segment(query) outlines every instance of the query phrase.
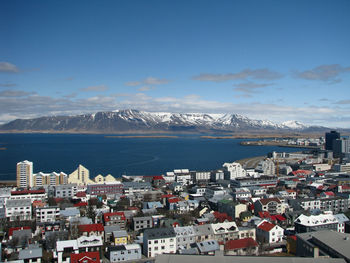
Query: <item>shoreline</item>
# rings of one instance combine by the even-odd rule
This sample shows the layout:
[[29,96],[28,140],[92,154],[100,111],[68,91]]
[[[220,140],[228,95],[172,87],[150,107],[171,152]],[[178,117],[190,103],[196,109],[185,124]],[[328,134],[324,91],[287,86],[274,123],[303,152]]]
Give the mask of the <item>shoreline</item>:
[[243,141],[239,143],[241,144],[239,145],[246,146],[273,146],[291,148],[301,148],[312,149],[316,149],[321,148],[318,146],[292,145],[285,143],[270,141]]
[[170,136],[164,135],[165,136],[159,135],[160,136],[154,135],[155,136],[149,135],[151,136],[143,135],[129,135],[121,136],[115,135],[117,136],[103,136],[106,138],[178,138],[178,136],[172,136],[168,135]]

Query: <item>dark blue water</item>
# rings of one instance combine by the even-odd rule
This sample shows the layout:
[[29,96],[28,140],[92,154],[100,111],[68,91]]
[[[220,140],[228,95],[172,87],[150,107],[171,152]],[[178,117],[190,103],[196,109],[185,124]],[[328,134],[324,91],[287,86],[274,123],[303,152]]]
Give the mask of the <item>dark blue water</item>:
[[25,160],[33,161],[34,172],[58,172],[62,171],[68,174],[75,170],[80,163],[90,170],[91,177],[101,174],[105,175],[110,174],[117,177],[123,174],[132,175],[155,175],[178,169],[187,168],[191,170],[212,170],[221,168],[222,164],[249,157],[265,155],[272,151],[284,151],[289,152],[296,151],[296,149],[267,146],[241,146],[239,138],[234,140],[228,139],[222,140],[204,139],[196,135],[181,135],[177,138],[107,138],[103,135],[37,134],[0,134],[0,148],[5,146],[7,150],[0,150],[0,180],[16,180],[16,163]]

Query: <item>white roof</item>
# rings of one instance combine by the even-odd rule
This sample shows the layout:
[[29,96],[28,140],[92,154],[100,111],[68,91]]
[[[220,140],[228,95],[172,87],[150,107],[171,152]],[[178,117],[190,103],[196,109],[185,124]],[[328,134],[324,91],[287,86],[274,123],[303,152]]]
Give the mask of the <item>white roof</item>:
[[235,222],[225,222],[221,223],[211,224],[211,226],[213,230],[214,234],[218,234],[225,233],[229,232],[238,231],[238,228]]
[[338,223],[342,223],[350,220],[343,214],[331,215],[333,214],[328,214],[314,215],[308,216],[301,214],[295,221],[295,222],[306,226],[315,226],[327,224]]

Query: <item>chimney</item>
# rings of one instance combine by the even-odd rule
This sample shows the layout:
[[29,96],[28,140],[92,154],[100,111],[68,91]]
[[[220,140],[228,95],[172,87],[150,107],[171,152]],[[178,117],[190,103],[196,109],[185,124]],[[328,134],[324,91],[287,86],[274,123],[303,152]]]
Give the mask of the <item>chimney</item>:
[[319,256],[319,248],[318,247],[314,247],[314,251],[313,249],[314,255],[313,256],[314,258],[318,258]]

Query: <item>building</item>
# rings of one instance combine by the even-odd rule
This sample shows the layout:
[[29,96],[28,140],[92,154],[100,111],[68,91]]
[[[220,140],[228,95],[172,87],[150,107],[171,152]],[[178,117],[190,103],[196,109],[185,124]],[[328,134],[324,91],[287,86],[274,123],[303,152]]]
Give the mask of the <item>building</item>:
[[118,181],[110,174],[109,174],[106,176],[105,177],[100,174],[96,176],[93,180],[96,184],[99,184],[110,183]]
[[99,252],[95,251],[96,252],[83,252],[76,254],[77,253],[72,253],[70,257],[70,263],[100,263],[100,256]]
[[241,188],[244,187],[249,187],[247,188],[253,187],[257,187],[272,188],[277,186],[278,178],[275,176],[259,176],[261,177],[254,178],[248,177],[250,178],[238,178],[232,181],[231,182],[231,187]]
[[333,141],[337,139],[340,139],[340,133],[335,131],[333,131],[325,133],[325,141],[326,139],[325,146],[325,150],[333,150]]
[[138,244],[131,244],[127,245],[121,245],[112,247],[108,247],[108,257],[111,263],[127,261],[138,260],[142,258],[141,251],[141,246]]
[[281,214],[284,212],[283,209],[282,202],[277,198],[265,198],[263,199],[257,200],[254,204],[254,211],[256,215],[260,212],[268,212],[272,215]]
[[152,190],[152,187],[150,183],[148,182],[123,182],[124,188],[124,193],[127,195],[132,195],[138,193],[145,193]]
[[124,212],[106,212],[108,213],[104,213],[103,216],[105,226],[119,225],[120,229],[125,229],[126,222],[126,218]]
[[113,231],[113,235],[114,245],[126,245],[128,242],[130,238],[129,237],[128,233],[124,230],[116,230],[118,231]]
[[302,233],[314,231],[325,230],[325,229],[332,230],[344,233],[345,231],[345,223],[350,221],[349,220],[344,214],[339,214],[335,215],[331,214],[324,214],[307,216],[302,214],[294,221],[295,231],[298,233]]
[[26,263],[41,263],[42,259],[42,255],[43,255],[41,247],[35,246],[36,247],[32,247],[25,249],[23,249],[19,251],[18,259],[21,260],[22,260]]
[[256,171],[264,174],[265,175],[274,175],[275,173],[275,165],[273,161],[269,158],[266,159],[261,161],[260,161],[255,169]]
[[247,211],[247,205],[240,203],[236,201],[226,200],[220,200],[218,203],[218,211],[222,213],[226,213],[226,214],[234,219],[239,218],[241,213]]
[[30,199],[26,199],[22,200],[6,200],[5,206],[6,210],[5,211],[5,215],[10,221],[21,220],[31,220],[32,214],[32,203]]
[[349,208],[350,203],[348,198],[336,196],[337,197],[332,197],[321,199],[308,198],[291,200],[290,201],[291,206],[296,210],[319,210],[322,212],[330,211],[334,214],[339,213],[346,212]]
[[335,164],[333,168],[336,172],[339,172],[350,173],[350,163],[344,163],[342,164]]
[[350,235],[348,234],[337,232],[335,231],[324,230],[318,231],[305,233],[296,235],[297,239],[297,244],[296,255],[300,257],[311,257],[316,258],[323,257],[332,260],[328,257],[335,258],[341,258],[347,261],[345,262],[350,262]]
[[271,244],[274,243],[282,242],[283,240],[284,233],[284,229],[265,220],[264,220],[259,224],[258,225],[256,231],[256,236],[258,241]]
[[258,255],[258,248],[259,246],[257,242],[252,238],[243,238],[245,239],[230,240],[225,243],[225,248],[224,246],[225,251],[225,255],[235,256],[244,255]]
[[138,231],[143,229],[152,228],[153,226],[153,220],[151,216],[146,216],[148,217],[133,217],[133,225],[134,231]]
[[193,171],[192,173],[191,171],[192,179],[196,182],[207,182],[209,181],[211,176],[211,172],[203,171]]
[[232,162],[234,163],[224,163],[223,166],[225,173],[226,171],[227,176],[225,175],[226,178],[224,179],[229,180],[233,180],[237,178],[247,177],[246,176],[246,171],[245,171],[240,163]]
[[56,173],[57,172],[48,173],[38,172],[40,173],[33,174],[34,186],[38,187],[41,186],[51,186],[67,184],[68,178],[67,174],[63,173],[64,172]]
[[337,139],[333,140],[333,149],[334,157],[337,158],[343,158],[345,155],[350,153],[350,139],[340,138],[342,139]]
[[26,160],[18,163],[17,164],[17,187],[27,188],[28,187],[32,187],[34,186],[33,171],[33,163],[29,161]]
[[23,200],[27,199],[32,201],[33,202],[37,200],[39,201],[44,200],[47,198],[47,194],[44,189],[31,190],[23,189],[25,190],[21,190],[11,191],[11,195],[10,200]]
[[176,236],[176,242],[177,250],[188,249],[190,248],[191,244],[195,243],[196,241],[196,234],[194,229],[193,226],[185,226],[181,227],[175,227],[174,229]]
[[89,170],[80,164],[77,169],[70,174],[69,173],[68,179],[68,183],[71,184],[76,184],[79,186],[83,185],[92,184],[95,182],[91,180],[90,179]]
[[54,188],[54,196],[58,198],[73,198],[77,193],[78,188],[77,184],[66,184],[64,185],[56,185]]
[[104,238],[104,226],[100,223],[96,223],[98,224],[88,224],[78,225],[78,230],[80,234],[80,235],[85,236],[99,236],[103,238]]
[[148,257],[154,257],[159,254],[168,253],[176,253],[176,235],[173,228],[172,227],[170,228],[161,228],[147,229],[144,231],[143,240],[143,254]]
[[60,208],[56,206],[53,206],[49,207],[44,207],[36,208],[35,210],[36,218],[36,222],[42,222],[40,223],[49,222],[54,222],[59,221],[60,213]]
[[86,192],[91,195],[122,195],[123,193],[123,184],[117,181],[113,182],[105,183],[94,184],[90,184],[87,186],[87,190]]

